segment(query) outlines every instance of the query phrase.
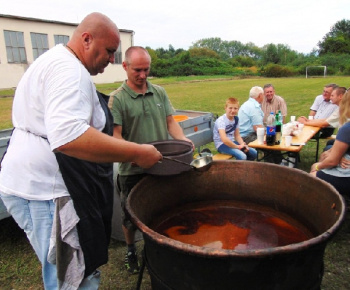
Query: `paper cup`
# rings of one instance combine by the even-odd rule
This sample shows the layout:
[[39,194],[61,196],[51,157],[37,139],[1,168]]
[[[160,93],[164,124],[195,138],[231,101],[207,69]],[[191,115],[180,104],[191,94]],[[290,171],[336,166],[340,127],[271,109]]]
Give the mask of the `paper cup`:
[[291,144],[293,136],[285,136],[285,146],[287,147],[291,146]]
[[263,145],[264,143],[264,135],[257,135],[257,140],[259,145]]
[[291,122],[295,122],[296,118],[296,116],[291,116]]
[[265,133],[265,128],[257,128],[257,135],[259,136],[263,135],[264,137]]
[[259,145],[263,145],[264,143],[264,135],[259,135],[258,134],[257,139]]
[[298,124],[298,128],[302,131],[304,127],[304,124],[300,123]]
[[309,120],[313,120],[314,118],[314,116],[308,116],[308,118]]
[[259,145],[260,145],[264,144],[264,138],[265,132],[265,128],[257,128],[257,140]]

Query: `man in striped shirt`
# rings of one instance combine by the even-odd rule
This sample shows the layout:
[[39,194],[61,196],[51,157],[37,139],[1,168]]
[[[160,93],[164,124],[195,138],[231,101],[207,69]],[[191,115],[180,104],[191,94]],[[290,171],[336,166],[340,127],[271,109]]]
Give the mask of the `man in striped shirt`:
[[285,100],[281,97],[277,95],[275,95],[275,89],[273,85],[271,84],[266,84],[263,89],[264,89],[264,97],[263,101],[261,105],[262,110],[264,113],[264,117],[263,121],[265,125],[266,124],[267,118],[270,114],[272,112],[275,114],[280,110],[283,117],[283,124],[287,113],[287,106]]
[[[283,118],[282,121],[283,124],[287,114],[287,106],[285,100],[281,97],[275,94],[275,87],[271,84],[265,84],[263,88],[264,92],[264,97],[261,106],[261,108],[264,113],[264,117],[263,121],[265,126],[266,126],[267,119],[272,111],[275,115],[280,111]],[[280,152],[270,150],[266,150],[265,153],[266,157],[264,158],[265,162],[279,164],[283,161]]]

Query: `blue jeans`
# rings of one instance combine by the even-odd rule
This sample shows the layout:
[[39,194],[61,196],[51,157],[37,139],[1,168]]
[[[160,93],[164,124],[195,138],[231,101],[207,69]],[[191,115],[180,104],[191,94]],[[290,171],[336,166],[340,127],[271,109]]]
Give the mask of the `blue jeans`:
[[[237,160],[255,160],[257,157],[257,151],[253,148],[249,148],[249,151],[246,153],[242,151],[239,149],[231,148],[224,144],[223,143],[220,147],[219,145],[218,151],[221,153],[230,155],[234,156]],[[233,142],[238,145],[240,144],[236,141]]]
[[50,264],[47,260],[51,231],[55,209],[55,205],[52,200],[42,201],[28,200],[11,195],[1,194],[1,197],[8,211],[17,223],[25,232],[32,246],[42,265],[42,273],[45,289],[57,289],[57,282],[56,265]]
[[[32,246],[42,265],[42,273],[45,289],[50,290],[58,289],[56,265],[52,264],[47,261],[51,232],[55,210],[55,203],[51,200],[44,201],[28,200],[11,195],[4,194],[0,191],[0,195],[8,211],[17,223],[25,232]],[[98,289],[100,278],[100,273],[98,271],[84,279],[80,285],[79,289]]]

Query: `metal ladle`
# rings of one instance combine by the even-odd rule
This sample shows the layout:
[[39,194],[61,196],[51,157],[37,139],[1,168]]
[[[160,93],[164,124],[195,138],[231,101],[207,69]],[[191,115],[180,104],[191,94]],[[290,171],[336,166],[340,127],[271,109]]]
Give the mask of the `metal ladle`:
[[163,156],[163,159],[179,163],[185,165],[192,167],[194,170],[196,167],[190,164],[183,161],[177,160],[178,159],[173,159],[169,157]]
[[176,159],[173,159],[169,157],[163,156],[163,159],[169,160],[175,162],[189,166],[195,170],[200,171],[204,171],[208,170],[211,165],[212,161],[212,157],[210,156],[204,156],[196,159],[191,162],[190,164]]

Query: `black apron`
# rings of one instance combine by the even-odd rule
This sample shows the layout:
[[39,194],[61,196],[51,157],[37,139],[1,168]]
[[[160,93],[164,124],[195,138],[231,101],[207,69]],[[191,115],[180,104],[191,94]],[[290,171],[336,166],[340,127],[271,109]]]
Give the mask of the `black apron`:
[[[77,226],[79,238],[79,242],[83,251],[85,263],[85,277],[91,274],[100,266],[107,263],[108,259],[108,249],[111,233],[111,222],[113,210],[113,163],[96,163],[82,160],[60,153],[56,153],[56,158],[66,186],[71,197],[77,214],[80,220]],[[101,93],[97,92],[100,103],[106,115],[106,125],[102,132],[111,136],[113,135],[113,118],[108,108],[108,96]]]

